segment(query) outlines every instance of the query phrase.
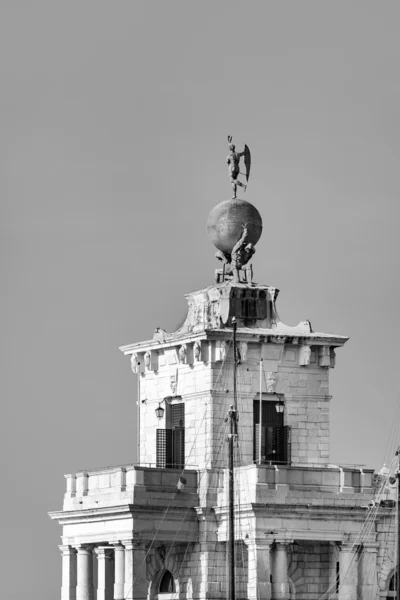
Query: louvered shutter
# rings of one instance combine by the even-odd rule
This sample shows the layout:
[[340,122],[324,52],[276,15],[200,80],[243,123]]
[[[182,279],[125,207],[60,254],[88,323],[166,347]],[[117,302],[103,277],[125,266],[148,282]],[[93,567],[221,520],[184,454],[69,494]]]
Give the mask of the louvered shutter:
[[173,429],[177,427],[182,427],[182,429],[185,425],[185,416],[184,407],[185,407],[184,403],[180,403],[178,404],[172,404],[171,407],[171,424]]
[[184,468],[185,458],[185,429],[182,427],[178,427],[173,430],[173,462],[175,468]]
[[185,461],[185,431],[184,427],[185,423],[185,403],[171,404],[171,421],[173,438],[172,439],[172,449],[173,453],[172,460],[174,468],[183,468]]

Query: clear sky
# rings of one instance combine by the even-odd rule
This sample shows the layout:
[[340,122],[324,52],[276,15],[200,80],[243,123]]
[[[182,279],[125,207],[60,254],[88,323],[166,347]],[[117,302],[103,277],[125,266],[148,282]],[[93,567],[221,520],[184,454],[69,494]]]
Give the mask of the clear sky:
[[379,469],[384,459],[399,400],[399,279],[400,39],[399,34],[400,6],[396,1],[277,2],[96,0],[2,1],[0,9],[0,93],[1,317],[1,531],[2,599],[58,599],[60,583],[59,526],[48,519],[47,511],[61,509],[65,474],[84,468],[131,462],[135,459],[135,378],[117,346],[152,337],[156,325],[172,331],[185,314],[184,293],[211,283],[215,266],[214,251],[204,231],[210,208],[231,195],[225,162],[228,132],[240,148],[245,141],[252,150],[252,175],[246,198],[258,207],[265,225],[254,260],[255,280],[281,288],[278,309],[282,320],[290,325],[309,318],[315,330],[350,335],[350,342],[337,353],[337,367],[331,373],[331,462],[360,463]]

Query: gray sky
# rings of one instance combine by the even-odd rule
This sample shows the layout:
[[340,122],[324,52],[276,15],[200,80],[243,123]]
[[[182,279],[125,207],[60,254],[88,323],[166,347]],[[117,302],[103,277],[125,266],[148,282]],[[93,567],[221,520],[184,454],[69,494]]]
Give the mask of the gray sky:
[[204,227],[211,207],[231,195],[225,162],[227,133],[231,133],[239,147],[245,141],[252,150],[252,176],[246,197],[260,209],[265,228],[254,259],[255,280],[281,288],[278,308],[282,320],[291,325],[308,318],[316,330],[352,336],[347,346],[337,352],[337,368],[331,372],[331,416],[332,462],[360,463],[379,468],[388,450],[388,439],[398,406],[399,205],[400,8],[398,2],[186,2],[122,1],[16,2],[3,0],[0,9],[0,110],[1,298],[2,482],[0,563],[3,567],[2,598],[57,598],[60,584],[59,527],[48,519],[47,511],[61,508],[65,472],[135,460],[134,377],[117,346],[151,337],[156,325],[172,331],[185,314],[184,293],[211,283],[216,263]]

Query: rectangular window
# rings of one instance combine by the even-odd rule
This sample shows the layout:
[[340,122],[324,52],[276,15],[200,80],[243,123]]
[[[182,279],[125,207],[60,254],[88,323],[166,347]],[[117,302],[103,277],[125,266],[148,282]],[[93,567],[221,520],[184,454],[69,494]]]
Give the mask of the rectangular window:
[[162,468],[183,468],[185,461],[185,450],[184,403],[176,403],[178,404],[167,405],[167,409],[166,422],[171,426],[165,429],[156,429],[156,466]]
[[284,425],[284,414],[276,411],[275,405],[278,400],[262,399],[261,427],[260,424],[260,399],[253,401],[253,460],[258,463],[260,456],[260,434],[261,436],[261,463],[284,464],[290,464],[290,428]]

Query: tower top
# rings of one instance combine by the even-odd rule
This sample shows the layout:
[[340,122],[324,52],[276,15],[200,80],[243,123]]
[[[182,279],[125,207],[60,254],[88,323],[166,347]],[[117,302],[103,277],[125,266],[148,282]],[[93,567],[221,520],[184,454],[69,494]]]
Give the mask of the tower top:
[[252,266],[248,264],[255,252],[255,245],[260,238],[262,231],[262,219],[257,209],[250,203],[236,197],[237,186],[241,187],[246,191],[247,186],[238,180],[240,172],[240,159],[243,155],[246,168],[245,179],[249,180],[251,161],[250,150],[246,144],[243,152],[237,153],[232,143],[232,136],[228,136],[229,147],[230,153],[226,159],[229,167],[230,179],[235,194],[232,199],[221,203],[213,208],[208,218],[207,227],[209,238],[218,250],[215,257],[222,262],[222,269],[216,271],[214,280],[218,283],[233,279],[235,283],[243,282],[252,283]]

